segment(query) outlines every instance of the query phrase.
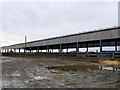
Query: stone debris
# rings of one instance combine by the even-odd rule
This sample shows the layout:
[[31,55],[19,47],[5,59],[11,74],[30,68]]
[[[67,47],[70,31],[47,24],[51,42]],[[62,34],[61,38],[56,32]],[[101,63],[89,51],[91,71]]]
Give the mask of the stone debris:
[[20,75],[21,74],[17,72],[19,71],[15,71],[12,75],[14,77],[19,77]]

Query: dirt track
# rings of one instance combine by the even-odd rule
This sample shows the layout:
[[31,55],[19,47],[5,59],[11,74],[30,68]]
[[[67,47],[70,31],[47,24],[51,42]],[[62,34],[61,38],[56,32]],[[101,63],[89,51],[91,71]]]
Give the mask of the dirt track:
[[[30,58],[6,57],[2,57],[3,62],[2,63],[2,74],[3,84],[3,88],[115,88],[119,86],[119,77],[118,75],[120,71],[112,70],[100,69],[100,64],[96,63],[83,62],[77,61],[72,61],[55,59],[39,58]],[[66,70],[54,69],[55,68],[51,69],[45,68],[50,66],[70,66],[68,67],[64,67],[68,69]],[[76,69],[75,67],[76,65],[78,69],[76,70],[72,70],[72,68]],[[84,66],[84,70],[83,68]],[[87,67],[89,68],[86,68]]]

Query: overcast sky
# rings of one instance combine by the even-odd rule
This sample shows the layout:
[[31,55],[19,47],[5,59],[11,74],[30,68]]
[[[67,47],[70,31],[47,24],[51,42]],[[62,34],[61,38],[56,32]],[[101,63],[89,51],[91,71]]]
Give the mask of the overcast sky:
[[28,2],[24,3],[18,2],[20,3],[10,2],[11,3],[6,2],[1,4],[0,5],[2,9],[0,11],[0,18],[2,18],[2,23],[1,21],[0,26],[2,28],[0,31],[0,37],[2,44],[2,46],[10,45],[24,42],[24,36],[26,35],[28,39],[28,41],[32,41],[37,40],[48,38],[58,36],[70,34],[77,33],[85,31],[93,30],[97,29],[110,27],[117,26],[118,24],[118,3],[116,2],[91,2],[45,2],[30,3]]

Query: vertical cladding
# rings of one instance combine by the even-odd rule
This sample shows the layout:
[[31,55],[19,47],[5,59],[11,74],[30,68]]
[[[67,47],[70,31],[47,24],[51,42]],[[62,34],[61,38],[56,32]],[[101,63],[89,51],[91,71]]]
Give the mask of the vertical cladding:
[[67,42],[67,38],[65,36],[64,38],[64,43],[66,43]]
[[35,42],[33,42],[32,41],[31,46],[35,46]]
[[[94,40],[109,39],[120,38],[120,29],[113,29],[111,30],[106,30],[94,32],[86,33],[75,35],[71,36],[73,35],[70,36],[60,37],[52,39],[46,40],[37,41],[35,42],[31,42],[27,43],[27,47],[33,46],[37,46],[52,45],[66,43],[79,42],[90,41]],[[12,49],[17,48],[24,48],[25,47],[25,43],[21,44],[13,45],[7,47],[3,47],[6,48]]]
[[27,43],[26,46],[29,47],[30,47],[30,43]]
[[54,39],[53,43],[56,44],[59,42],[58,38]]
[[49,40],[47,45],[51,45],[52,40]]
[[24,46],[24,44],[21,44],[16,47],[23,48]]
[[78,38],[78,42],[80,42],[82,39],[82,35],[78,35],[77,40]]
[[55,43],[59,44],[63,41],[62,40],[61,38],[57,38],[56,40],[57,42]]
[[61,43],[66,43],[67,38],[66,37],[62,37],[61,39]]
[[65,37],[61,37],[60,39],[59,37],[59,41],[58,44],[66,43],[67,38]]
[[91,33],[80,35],[77,36],[79,42],[83,41],[96,40],[100,40],[101,38],[101,32],[93,32],[95,33]]
[[55,44],[55,40],[54,39],[50,39],[52,40],[49,40],[49,45]]
[[84,41],[86,41],[91,38],[90,35],[91,34],[85,34],[83,35]]
[[32,43],[33,45],[31,46],[39,46],[39,43],[37,42]]
[[84,41],[86,41],[89,37],[89,35],[87,34],[83,34],[78,36],[78,40],[79,42]]
[[90,33],[86,33],[88,34],[84,34],[84,41],[86,41],[91,40],[91,36]]
[[112,34],[112,38],[118,38],[118,29],[114,30],[111,30]]
[[101,32],[102,38],[103,39],[111,39],[112,37],[112,33],[109,29],[108,31],[103,31]]
[[39,41],[41,42],[40,45],[40,46],[45,45],[46,45],[46,41]]
[[70,42],[70,37],[65,37],[67,38],[66,43],[70,43],[69,40]]
[[70,43],[73,42],[77,42],[77,35],[75,36],[70,36]]
[[95,40],[96,32],[94,33],[90,33],[90,40]]
[[46,45],[49,45],[50,41],[51,40],[47,40],[46,43]]
[[39,41],[39,46],[42,46],[41,41]]
[[118,29],[118,38],[120,38],[120,29]]
[[96,32],[96,35],[95,40],[101,40],[101,32]]

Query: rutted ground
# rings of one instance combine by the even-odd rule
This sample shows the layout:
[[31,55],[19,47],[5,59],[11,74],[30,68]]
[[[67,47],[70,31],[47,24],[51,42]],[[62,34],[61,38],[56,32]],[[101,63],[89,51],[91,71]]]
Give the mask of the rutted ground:
[[[34,58],[30,58],[6,57],[2,57],[2,74],[3,84],[3,88],[109,88],[115,88],[119,86],[119,74],[120,70],[118,66],[120,65],[113,65],[118,68],[117,69],[117,70],[113,68],[113,70],[107,70],[105,68],[101,69],[100,64],[96,63],[86,62],[78,61],[60,60],[60,59]],[[103,64],[105,65],[102,61]],[[110,67],[108,68],[110,69]]]

